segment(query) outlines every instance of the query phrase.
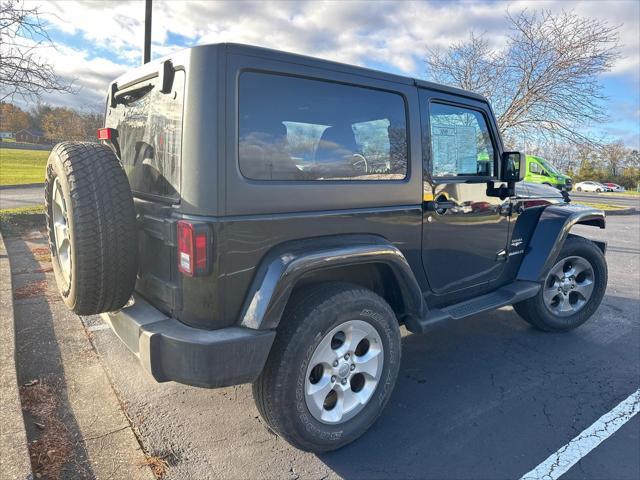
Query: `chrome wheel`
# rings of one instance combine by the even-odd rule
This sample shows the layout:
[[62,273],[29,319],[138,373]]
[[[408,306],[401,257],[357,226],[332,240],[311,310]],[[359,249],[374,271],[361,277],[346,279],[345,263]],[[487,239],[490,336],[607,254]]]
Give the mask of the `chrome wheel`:
[[346,421],[358,414],[365,406],[372,396],[378,384],[382,374],[384,354],[381,338],[376,329],[368,323],[360,320],[350,320],[334,328],[320,341],[313,354],[307,369],[305,383],[305,402],[314,419],[326,424],[338,424]]
[[61,185],[59,180],[56,176],[53,185],[51,203],[52,207],[53,237],[55,252],[60,269],[65,281],[68,285],[71,275],[71,248],[68,224],[68,217],[66,203],[64,199]]
[[584,257],[571,256],[563,259],[556,263],[550,271],[545,282],[543,293],[544,304],[553,314],[563,317],[570,316],[581,310],[588,302],[594,290],[594,271],[592,266]]

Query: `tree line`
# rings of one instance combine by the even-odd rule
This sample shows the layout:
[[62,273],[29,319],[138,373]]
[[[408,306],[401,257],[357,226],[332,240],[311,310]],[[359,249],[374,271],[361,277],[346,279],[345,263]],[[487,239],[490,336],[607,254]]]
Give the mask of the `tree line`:
[[1,102],[0,107],[0,131],[16,133],[24,129],[28,129],[42,132],[44,137],[48,143],[54,143],[65,140],[84,141],[96,139],[96,130],[103,126],[103,115],[95,112],[84,112],[65,107],[55,107],[41,103],[36,104],[32,109],[26,111],[11,103]]
[[634,191],[640,187],[640,152],[636,149],[629,148],[619,141],[599,145],[562,143],[544,143],[528,149],[526,153],[542,157],[549,161],[562,172],[572,177],[574,183],[587,180],[616,183]]

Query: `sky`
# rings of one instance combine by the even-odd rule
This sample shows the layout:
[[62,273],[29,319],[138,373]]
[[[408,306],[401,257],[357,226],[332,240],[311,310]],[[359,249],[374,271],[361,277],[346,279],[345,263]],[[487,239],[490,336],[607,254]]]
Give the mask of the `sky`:
[[[523,9],[535,10],[545,8],[552,11],[571,10],[580,15],[599,19],[619,27],[622,56],[610,72],[601,77],[610,118],[606,124],[594,127],[594,133],[611,140],[622,140],[629,147],[640,148],[640,0],[558,1],[533,0],[527,1],[375,1],[363,2],[355,0],[299,2],[274,2],[153,0],[152,57],[156,58],[192,45],[222,42],[244,43],[294,52],[421,78],[426,76],[424,58],[427,47],[445,47],[454,41],[465,40],[470,32],[485,33],[495,48],[505,45],[507,32],[506,12],[517,13]],[[44,94],[43,101],[52,104],[90,110],[102,109],[108,82],[141,63],[145,3],[141,0],[123,1],[24,0],[27,6],[39,5],[55,48],[43,49],[43,54],[62,77],[75,80],[79,94]]]

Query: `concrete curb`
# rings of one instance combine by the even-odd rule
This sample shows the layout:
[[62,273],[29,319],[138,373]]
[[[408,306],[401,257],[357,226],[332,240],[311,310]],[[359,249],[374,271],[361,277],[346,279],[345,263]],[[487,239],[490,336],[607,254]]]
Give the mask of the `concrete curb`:
[[15,328],[13,310],[13,299],[11,273],[9,258],[0,232],[0,407],[0,479],[24,480],[33,478],[23,417],[18,387],[15,357]]
[[613,210],[605,211],[605,215],[608,216],[615,216],[630,215],[634,215],[640,213],[640,211],[633,207],[622,210]]
[[13,185],[6,185],[0,186],[0,190],[20,189],[21,188],[35,187],[39,186],[44,188],[44,179],[42,182],[36,183],[23,184]]

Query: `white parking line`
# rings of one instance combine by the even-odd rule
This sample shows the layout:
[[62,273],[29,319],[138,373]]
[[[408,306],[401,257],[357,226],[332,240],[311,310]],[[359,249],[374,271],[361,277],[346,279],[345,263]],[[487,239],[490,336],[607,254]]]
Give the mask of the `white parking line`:
[[109,325],[105,324],[98,324],[100,325],[95,325],[87,327],[87,330],[91,332],[109,329],[110,327]]
[[520,480],[553,480],[557,479],[566,472],[602,442],[612,435],[635,415],[640,411],[640,388],[620,403],[612,410],[601,417],[589,427],[531,471],[522,476]]

